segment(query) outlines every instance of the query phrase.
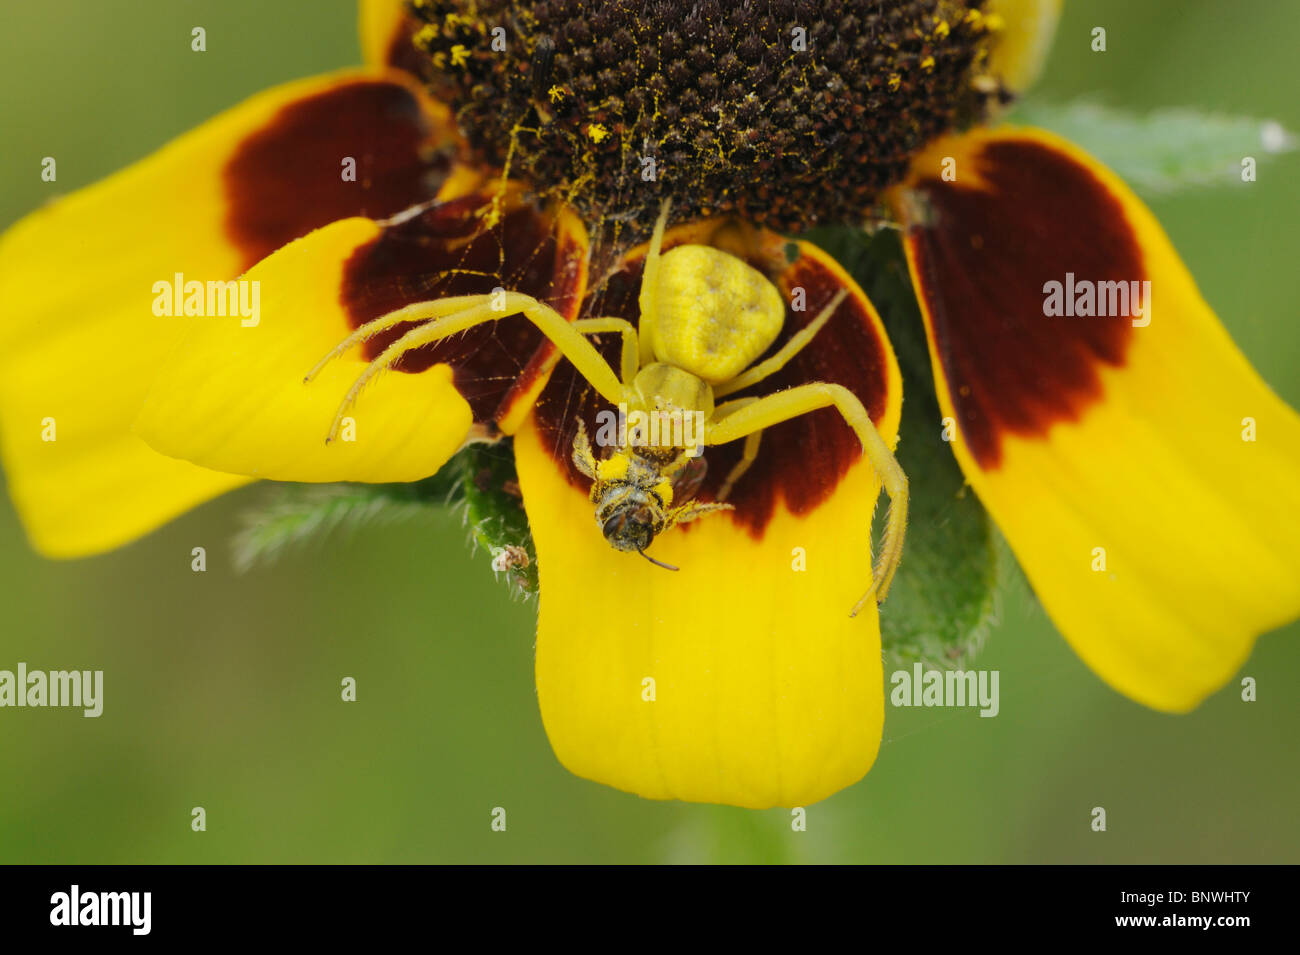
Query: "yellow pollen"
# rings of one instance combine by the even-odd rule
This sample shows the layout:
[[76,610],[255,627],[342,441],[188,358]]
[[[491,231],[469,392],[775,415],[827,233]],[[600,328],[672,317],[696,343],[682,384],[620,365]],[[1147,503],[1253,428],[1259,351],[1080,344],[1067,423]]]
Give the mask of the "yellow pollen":
[[608,137],[610,134],[608,129],[600,123],[593,123],[588,128],[587,135],[594,143],[598,144]]
[[664,480],[655,485],[655,491],[662,500],[665,507],[671,505],[673,501],[673,490],[670,480]]
[[940,21],[935,28],[933,36],[937,39],[944,39],[949,35],[950,31],[949,24],[945,21]]
[[453,66],[462,66],[469,61],[469,50],[462,44],[455,44],[451,50],[451,61]]
[[558,85],[553,85],[548,91],[548,95],[551,102],[559,102],[568,92],[562,87]]
[[921,63],[921,68],[927,72],[932,72],[936,66],[934,56],[927,56]]
[[597,478],[603,481],[618,481],[626,478],[629,469],[630,459],[624,454],[616,454],[600,461],[597,467]]
[[901,84],[901,76],[897,72],[890,75],[888,82],[889,91],[894,91],[898,90]]
[[425,25],[413,36],[413,41],[416,46],[421,48],[425,48],[440,35],[438,29],[431,25]]

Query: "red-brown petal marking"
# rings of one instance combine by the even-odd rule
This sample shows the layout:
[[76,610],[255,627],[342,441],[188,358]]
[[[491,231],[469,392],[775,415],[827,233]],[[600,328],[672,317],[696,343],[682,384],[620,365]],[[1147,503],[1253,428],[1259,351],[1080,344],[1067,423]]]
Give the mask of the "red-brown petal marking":
[[918,292],[928,304],[932,334],[964,437],[981,469],[999,467],[1003,434],[1042,438],[1058,422],[1075,421],[1101,396],[1100,367],[1122,365],[1134,330],[1130,316],[1078,317],[1044,315],[1045,283],[1066,283],[1069,272],[1079,281],[1141,281],[1147,278],[1141,251],[1117,199],[1085,167],[1037,142],[1021,141],[981,143],[976,153],[959,161],[955,182],[940,179],[941,157],[916,164],[925,174],[910,183],[908,242],[918,276]]
[[[683,243],[711,244],[741,256],[771,279],[788,305],[785,327],[767,354],[773,353],[816,315],[847,283],[851,293],[816,337],[782,370],[749,389],[728,398],[767,394],[814,380],[842,384],[857,395],[877,423],[884,418],[890,397],[887,352],[871,316],[864,294],[846,276],[810,250],[789,263],[785,251],[798,248],[769,231],[756,232],[715,220],[674,229],[665,237],[664,250]],[[779,500],[795,515],[806,514],[828,498],[850,465],[862,455],[859,441],[835,410],[823,409],[764,431],[759,456],[735,486],[728,500],[736,508],[727,515],[760,538]],[[585,490],[590,482],[572,467],[570,454],[579,416],[591,434],[597,433],[596,413],[608,407],[566,361],[561,360],[537,403],[536,418],[548,448],[572,484]],[[602,285],[590,291],[582,308],[583,317],[614,316],[636,323],[645,246],[632,251]],[[743,441],[706,450],[707,472],[696,498],[711,501],[741,454]],[[615,369],[618,365],[618,341],[601,335],[600,348]],[[790,306],[795,287],[805,289],[806,309],[796,312]]]
[[[435,196],[450,169],[451,157],[437,148],[451,135],[419,92],[400,83],[382,80],[358,80],[283,107],[267,126],[246,138],[225,167],[225,184],[230,203],[226,232],[244,253],[245,267],[249,267],[285,244],[331,222],[356,215],[383,219]],[[355,159],[355,182],[344,178],[344,160]]]
[[[503,199],[498,224],[489,228],[484,217],[492,214],[494,200],[480,193],[435,205],[411,218],[385,226],[379,238],[355,251],[345,266],[341,300],[354,327],[415,302],[460,295],[489,294],[498,287],[544,300],[566,317],[574,317],[586,280],[586,239],[567,216],[554,218],[519,200],[513,190]],[[393,367],[400,372],[421,372],[437,364],[451,365],[457,389],[470,405],[478,424],[499,422],[519,398],[535,388],[552,363],[545,359],[553,351],[533,324],[519,315],[478,326],[458,335],[407,353]],[[415,325],[408,322],[376,336],[364,346],[369,360]]]

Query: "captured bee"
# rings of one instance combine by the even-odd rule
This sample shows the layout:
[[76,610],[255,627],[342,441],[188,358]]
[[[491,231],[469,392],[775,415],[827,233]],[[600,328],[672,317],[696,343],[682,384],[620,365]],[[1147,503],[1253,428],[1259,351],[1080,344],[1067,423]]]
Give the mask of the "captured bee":
[[674,506],[677,497],[689,498],[702,481],[704,474],[704,460],[684,448],[628,446],[601,460],[595,459],[584,425],[580,422],[573,446],[572,460],[580,472],[593,480],[589,498],[596,506],[596,520],[606,540],[618,551],[636,551],[656,565],[672,570],[679,569],[646,555],[645,550],[658,534],[678,524],[685,523],[711,512],[733,508],[730,504],[692,501]]

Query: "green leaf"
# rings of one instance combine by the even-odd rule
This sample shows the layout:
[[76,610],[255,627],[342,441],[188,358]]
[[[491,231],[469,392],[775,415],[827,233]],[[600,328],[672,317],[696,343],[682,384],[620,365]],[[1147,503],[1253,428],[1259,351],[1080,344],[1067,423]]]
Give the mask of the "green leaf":
[[243,528],[234,536],[233,547],[235,569],[242,574],[257,565],[273,562],[293,550],[331,534],[350,533],[363,526],[384,523],[392,523],[427,516],[435,505],[420,493],[421,483],[410,485],[277,485],[269,502],[259,509],[245,514]]
[[1186,108],[1165,109],[1141,116],[1086,101],[1057,105],[1029,101],[1019,105],[1010,116],[1010,122],[1043,127],[1076,143],[1097,158],[1138,191],[1147,194],[1160,194],[1193,187],[1242,184],[1242,159],[1252,157],[1261,165],[1266,158],[1295,149],[1296,139],[1275,121],[1206,113]]
[[487,549],[493,560],[493,570],[504,573],[512,584],[524,593],[535,593],[538,586],[536,554],[521,496],[510,441],[492,445],[473,444],[459,454],[462,470],[462,490],[466,503],[466,519],[474,540]]
[[904,669],[918,661],[937,668],[962,668],[977,654],[994,613],[998,570],[997,534],[986,511],[965,481],[948,444],[942,438],[942,418],[935,393],[923,323],[913,293],[897,231],[883,230],[872,237],[856,229],[818,229],[807,237],[835,257],[863,287],[881,315],[901,366],[904,400],[897,455],[910,483],[910,516],[903,558],[889,595],[880,610],[882,641],[888,665]]

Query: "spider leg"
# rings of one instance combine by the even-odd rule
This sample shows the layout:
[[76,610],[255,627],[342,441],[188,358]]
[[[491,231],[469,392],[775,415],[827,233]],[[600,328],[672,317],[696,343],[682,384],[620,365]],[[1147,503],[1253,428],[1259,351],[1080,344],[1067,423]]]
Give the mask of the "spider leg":
[[[757,456],[761,441],[762,429],[747,434],[741,460],[729,472],[715,498],[718,502],[725,501],[740,478],[749,468]],[[727,402],[718,406],[715,410],[713,421],[715,423],[733,412],[751,404],[760,399],[753,397],[747,397]]]
[[749,468],[757,457],[761,441],[762,429],[751,432],[746,438],[741,459],[733,467],[725,479],[715,498],[719,502],[726,501],[738,480]]
[[367,366],[348,391],[340,405],[326,440],[328,444],[337,434],[343,417],[353,405],[361,391],[374,376],[390,368],[406,352],[443,339],[483,323],[521,314],[535,325],[575,367],[605,400],[617,405],[625,401],[626,390],[613,370],[590,342],[566,319],[553,309],[531,297],[517,292],[507,292],[503,309],[494,301],[482,302],[484,296],[472,297],[480,303],[445,316],[437,314],[445,310],[443,302],[422,303],[426,308],[422,314],[413,306],[407,306],[405,321],[416,320],[408,316],[421,314],[426,318],[432,313],[439,316],[407,332],[391,344]]
[[847,291],[842,288],[811,322],[794,334],[780,350],[769,358],[750,367],[735,378],[714,387],[715,397],[720,397],[737,392],[753,385],[781,369],[816,336],[847,296]]
[[304,377],[304,383],[309,383],[331,361],[358,345],[389,329],[408,322],[421,322],[455,313],[469,307],[490,301],[490,296],[484,294],[451,297],[432,301],[417,302],[374,319],[360,326],[341,341],[312,367]]
[[640,365],[651,364],[655,359],[652,341],[652,332],[656,308],[655,293],[660,264],[661,248],[670,208],[670,200],[665,199],[656,222],[645,261],[639,298],[639,331]]
[[595,334],[615,332],[621,335],[622,344],[620,374],[624,385],[631,386],[639,369],[638,334],[636,329],[628,320],[612,317],[598,317],[578,320],[572,323],[574,328],[582,334]]
[[873,425],[865,408],[852,392],[840,385],[825,383],[813,383],[791,388],[758,399],[710,423],[707,444],[724,444],[823,407],[835,407],[858,436],[865,454],[880,477],[891,504],[886,520],[880,553],[875,564],[872,585],[853,607],[850,616],[855,615],[874,594],[880,602],[886,597],[901,557],[907,519],[908,481],[898,462]]

